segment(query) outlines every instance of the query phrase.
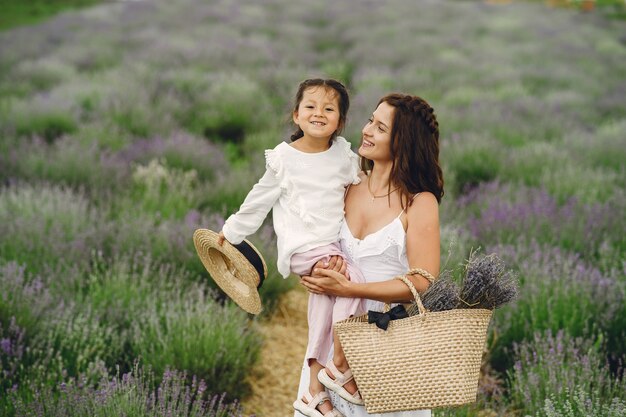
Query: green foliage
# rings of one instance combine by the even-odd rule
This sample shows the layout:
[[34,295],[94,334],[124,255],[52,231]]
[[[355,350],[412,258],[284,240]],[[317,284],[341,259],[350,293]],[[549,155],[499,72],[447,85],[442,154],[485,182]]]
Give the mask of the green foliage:
[[561,203],[562,203],[573,197],[582,202],[589,203],[601,203],[607,201],[615,191],[619,189],[619,182],[623,180],[621,175],[614,170],[602,168],[588,168],[579,164],[569,162],[569,163],[561,165],[556,169],[545,169],[539,177],[540,183]]
[[55,265],[61,263],[85,262],[99,237],[99,228],[102,218],[91,206],[84,193],[73,191],[63,186],[34,186],[26,184],[5,189],[0,194],[0,252],[3,260],[12,260],[28,265],[30,270],[36,272],[46,265]]
[[7,93],[20,97],[30,94],[50,90],[55,86],[66,81],[75,75],[74,69],[70,66],[56,58],[52,57],[43,57],[38,59],[25,61],[20,63],[11,69],[6,76],[11,81],[11,85],[7,86]]
[[490,181],[496,178],[502,168],[502,164],[500,159],[494,148],[487,145],[476,145],[468,144],[455,149],[454,153],[445,156],[449,168],[448,175],[454,176],[454,184],[456,188],[454,192],[459,193],[481,183]]
[[56,318],[49,320],[45,329],[33,337],[31,348],[24,362],[29,365],[27,373],[27,378],[47,384],[52,384],[63,379],[66,375],[77,377],[82,376],[90,380],[96,381],[103,375],[107,375],[105,366],[112,367],[120,356],[123,345],[120,335],[111,325],[106,322],[100,321],[96,313],[87,309],[83,312],[71,306]]
[[264,165],[254,164],[236,169],[231,169],[227,176],[225,173],[219,176],[216,182],[206,187],[206,191],[201,193],[201,197],[198,204],[198,208],[207,209],[212,212],[228,214],[236,212],[244,200],[249,191],[256,182],[263,174]]
[[184,299],[162,301],[149,306],[144,313],[144,320],[134,322],[133,350],[156,370],[162,371],[167,364],[177,369],[186,370],[207,380],[208,388],[211,392],[226,392],[234,398],[240,398],[248,393],[249,387],[243,382],[251,366],[257,359],[261,344],[259,336],[246,325],[247,318],[245,313],[236,305],[229,304],[223,307],[209,301],[202,291],[188,291]]
[[525,249],[523,244],[515,248],[502,246],[492,248],[496,253],[507,254],[512,258],[511,251],[516,251],[517,262],[507,259],[508,264],[519,271],[520,287],[520,296],[516,302],[504,308],[494,316],[492,339],[491,363],[498,369],[509,368],[512,359],[508,351],[513,343],[531,339],[536,331],[548,330],[554,332],[563,330],[573,337],[593,338],[599,332],[605,334],[610,342],[610,351],[616,358],[626,353],[617,341],[624,337],[623,322],[623,304],[626,297],[626,284],[618,279],[618,274],[615,270],[612,275],[604,274],[582,261],[576,256],[555,248],[536,246],[533,250]]
[[169,168],[165,162],[154,159],[147,166],[137,165],[132,175],[134,185],[131,191],[133,207],[141,206],[144,213],[151,213],[165,219],[172,217],[180,218],[186,214],[190,207],[193,207],[194,191],[197,181],[197,175],[195,171],[183,171]]
[[87,144],[79,140],[78,135],[71,135],[62,138],[49,145],[36,140],[23,140],[13,148],[16,152],[26,155],[19,161],[7,161],[7,172],[3,175],[18,175],[25,180],[34,181],[49,181],[70,186],[77,188],[84,187],[89,190],[96,190],[117,189],[121,184],[125,173],[124,167],[119,164],[107,163],[107,154],[98,147],[96,143]]
[[146,112],[140,108],[134,108],[132,109],[125,108],[121,109],[118,109],[113,112],[111,116],[112,121],[120,128],[128,132],[133,135],[140,137],[147,137],[151,132],[151,127]]
[[545,399],[543,408],[536,414],[537,416],[554,417],[569,416],[592,417],[619,417],[623,416],[626,409],[626,401],[616,398],[611,403],[601,402],[600,397],[601,393],[597,393],[596,401],[590,401],[588,392],[585,390],[589,387],[580,386],[573,392],[569,392],[560,399],[555,395],[550,395]]
[[33,24],[48,18],[53,15],[65,10],[70,10],[89,6],[99,2],[102,0],[56,0],[52,2],[44,0],[37,0],[25,2],[17,0],[2,0],[1,4],[3,12],[0,18],[0,30],[5,30],[16,26]]
[[457,407],[443,408],[439,408],[431,412],[434,417],[465,417],[488,416],[492,414],[488,411],[486,411],[484,406],[482,405],[470,405]]
[[23,136],[35,136],[43,138],[48,143],[52,143],[60,137],[66,134],[70,134],[76,131],[77,125],[72,115],[61,112],[51,111],[46,113],[35,113],[27,115],[22,114],[15,122],[16,126],[16,134]]
[[189,386],[187,374],[168,370],[164,373],[162,381],[156,386],[154,372],[148,368],[141,368],[136,364],[131,372],[111,378],[103,377],[95,384],[89,384],[85,381],[72,378],[53,387],[49,386],[38,387],[33,384],[29,388],[32,392],[32,402],[25,404],[22,398],[11,392],[11,399],[14,403],[17,416],[38,416],[49,417],[66,416],[70,417],[89,416],[100,417],[117,416],[140,417],[164,417],[168,416],[187,417],[232,417],[242,415],[238,404],[225,405],[223,396],[207,397],[206,384],[194,376]]
[[611,121],[598,127],[592,134],[586,134],[580,133],[571,138],[571,154],[582,156],[579,162],[589,164],[595,168],[605,169],[609,169],[622,174],[626,168],[626,151],[623,145],[623,133],[626,128],[626,119],[611,120]]
[[221,306],[210,299],[213,292],[195,280],[184,270],[165,265],[160,266],[148,257],[137,255],[133,259],[123,258],[108,262],[101,258],[94,259],[96,267],[81,292],[81,305],[92,308],[104,322],[124,338],[119,345],[127,348],[127,352],[118,353],[117,359],[126,358],[126,363],[119,363],[128,370],[133,359],[139,357],[160,375],[167,367],[184,370],[206,380],[211,393],[228,392],[232,398],[239,398],[247,393],[249,388],[243,381],[250,367],[257,359],[261,342],[254,328],[248,325],[246,314],[234,305]]
[[546,172],[558,172],[561,167],[571,163],[567,154],[562,151],[563,144],[557,144],[545,142],[528,142],[523,145],[508,153],[504,164],[502,164],[502,170],[500,178],[507,181],[518,182],[529,186],[538,187],[543,186],[542,176]]
[[511,401],[515,408],[523,410],[525,414],[539,416],[622,416],[626,406],[626,382],[615,377],[605,363],[601,350],[602,340],[598,339],[595,343],[588,339],[574,338],[561,331],[554,336],[549,332],[537,332],[532,340],[515,348],[517,359],[516,365],[509,374],[510,382]]
[[215,141],[241,143],[248,132],[259,130],[267,126],[264,115],[273,108],[267,97],[256,82],[249,78],[237,73],[228,75],[219,74],[209,79],[208,86],[204,89],[195,91],[190,98],[190,108],[179,109],[179,118],[181,124],[193,132],[204,136]]
[[0,295],[0,328],[5,327],[5,329],[12,320],[18,326],[25,331],[28,336],[37,332],[40,327],[41,321],[52,303],[49,294],[48,289],[44,287],[40,278],[32,276],[25,272],[25,268],[19,265],[15,262],[10,262],[0,261],[0,286],[4,289]]

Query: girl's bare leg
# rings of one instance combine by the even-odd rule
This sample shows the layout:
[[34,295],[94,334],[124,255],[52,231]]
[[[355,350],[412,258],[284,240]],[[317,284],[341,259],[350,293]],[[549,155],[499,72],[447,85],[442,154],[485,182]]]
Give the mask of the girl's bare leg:
[[[337,369],[343,373],[349,369],[349,367],[337,333],[333,331],[334,349],[333,358],[333,362]],[[358,389],[356,383],[353,378],[352,380],[345,384],[344,388],[351,394],[354,394]],[[334,375],[327,368],[326,370],[327,374],[334,379]]]
[[[314,396],[318,393],[325,390],[325,388],[319,381],[317,376],[320,370],[324,368],[317,360],[311,359],[309,362],[310,376],[309,391],[312,396]],[[330,401],[326,401],[317,407],[321,414],[325,414],[333,409],[333,405]],[[303,399],[304,403],[306,401]]]

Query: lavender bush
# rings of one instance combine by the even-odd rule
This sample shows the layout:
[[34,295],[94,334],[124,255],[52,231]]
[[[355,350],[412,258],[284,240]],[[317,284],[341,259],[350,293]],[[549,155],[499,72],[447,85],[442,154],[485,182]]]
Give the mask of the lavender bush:
[[558,248],[540,245],[536,243],[527,245],[521,242],[517,245],[500,245],[488,249],[499,254],[507,264],[519,272],[520,286],[520,295],[517,301],[494,316],[495,344],[492,351],[492,362],[500,369],[509,363],[510,357],[506,351],[513,343],[531,339],[535,331],[550,330],[555,333],[561,329],[567,331],[572,337],[594,337],[598,331],[606,332],[609,352],[619,359],[626,352],[621,341],[626,335],[624,331],[624,301],[626,297],[626,284],[620,271],[605,273],[586,262],[577,255]]
[[18,178],[32,182],[41,181],[48,181],[77,188],[82,187],[91,190],[119,189],[124,183],[126,167],[120,164],[111,163],[111,152],[100,150],[97,143],[86,144],[75,136],[68,135],[59,139],[51,145],[46,144],[41,138],[36,137],[31,140],[23,140],[14,146],[4,155],[0,157],[0,175],[9,178]]
[[573,338],[563,331],[554,334],[548,331],[536,333],[530,341],[515,346],[516,362],[509,374],[511,380],[510,397],[515,408],[523,410],[525,414],[536,416],[555,416],[560,415],[583,416],[621,416],[626,410],[626,380],[612,374],[600,350],[601,344],[589,339]]
[[79,263],[87,261],[93,248],[100,239],[102,218],[92,206],[83,192],[71,190],[67,187],[55,185],[36,185],[24,184],[3,189],[0,195],[0,257],[7,261],[12,260],[27,264],[30,270],[36,272],[46,264],[64,264]]
[[93,260],[96,266],[87,282],[82,283],[80,305],[90,306],[103,323],[107,323],[122,339],[120,345],[127,350],[117,353],[118,363],[127,367],[131,365],[134,358],[140,357],[159,374],[168,366],[187,371],[205,379],[210,392],[229,392],[229,398],[239,398],[246,393],[248,386],[243,380],[248,369],[255,361],[259,352],[260,340],[254,326],[248,323],[247,315],[234,304],[222,306],[212,301],[214,297],[213,292],[183,269],[172,265],[159,264],[146,255],[136,254],[133,258],[121,257],[112,262],[101,257]]
[[132,190],[133,206],[141,205],[141,211],[164,218],[176,217],[181,218],[193,204],[194,188],[197,182],[197,175],[195,171],[183,171],[169,168],[165,162],[153,159],[148,165],[136,165],[132,177],[134,186]]
[[21,265],[14,261],[0,263],[0,286],[3,290],[0,294],[0,323],[6,326],[10,322],[14,322],[17,326],[34,333],[39,329],[38,325],[40,321],[48,311],[54,302],[49,290],[41,278],[28,273],[25,266]]
[[619,192],[611,199],[603,203],[584,204],[573,198],[561,204],[544,190],[496,182],[482,185],[459,199],[459,203],[468,213],[468,226],[474,237],[484,244],[514,242],[519,240],[536,241],[562,247],[580,254],[590,261],[605,264],[607,268],[620,268],[624,252],[626,251],[626,240],[622,231],[624,227],[624,217],[614,215],[622,211],[626,206],[626,194]]
[[[71,378],[54,387],[45,386],[41,388],[33,387],[33,400],[26,404],[21,398],[15,397],[15,416],[43,416],[47,417],[68,416],[138,416],[165,417],[169,416],[186,417],[227,417],[242,416],[239,404],[225,404],[223,395],[207,396],[207,387],[205,381],[194,376],[190,378],[183,372],[168,370],[164,372],[160,382],[155,389],[154,373],[148,368],[142,368],[136,365],[132,371],[112,378],[104,377],[94,385],[81,378]],[[191,378],[191,384],[186,383]]]
[[195,293],[188,292],[185,298],[173,304],[167,301],[153,305],[144,313],[143,320],[133,322],[133,332],[132,348],[138,355],[159,371],[169,364],[177,369],[187,370],[206,379],[210,392],[227,392],[233,399],[248,394],[249,387],[244,381],[253,363],[257,360],[261,343],[258,333],[248,324],[246,314],[237,306],[232,304],[222,307],[211,302],[199,291]]
[[45,329],[31,337],[28,354],[24,359],[25,364],[29,366],[20,382],[36,381],[48,385],[52,385],[66,376],[75,376],[82,374],[91,381],[97,381],[102,375],[106,375],[107,367],[112,367],[123,352],[124,342],[122,335],[116,332],[114,327],[109,323],[100,320],[95,311],[83,311],[76,305],[66,305],[61,313],[46,323]]
[[0,390],[4,392],[15,387],[20,367],[25,351],[25,335],[26,331],[17,324],[15,317],[11,317],[6,326],[0,322],[0,375],[2,376],[0,386]]
[[227,171],[227,163],[219,147],[207,140],[187,133],[183,131],[178,131],[166,136],[158,135],[152,138],[134,141],[113,155],[111,159],[121,166],[131,167],[133,164],[146,165],[153,159],[163,159],[169,167],[185,171],[196,171],[199,180],[212,181],[219,172]]

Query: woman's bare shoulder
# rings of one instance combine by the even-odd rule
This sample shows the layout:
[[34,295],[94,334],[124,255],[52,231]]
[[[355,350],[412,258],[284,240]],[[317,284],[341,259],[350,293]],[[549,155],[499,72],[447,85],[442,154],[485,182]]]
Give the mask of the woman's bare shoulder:
[[438,206],[438,202],[434,194],[428,191],[424,191],[417,194],[413,197],[413,202],[414,204],[412,206],[416,204],[425,205],[429,205],[434,204]]
[[415,196],[411,205],[407,211],[407,217],[410,223],[412,219],[415,221],[421,221],[434,219],[438,219],[439,204],[433,193],[426,191],[420,193]]

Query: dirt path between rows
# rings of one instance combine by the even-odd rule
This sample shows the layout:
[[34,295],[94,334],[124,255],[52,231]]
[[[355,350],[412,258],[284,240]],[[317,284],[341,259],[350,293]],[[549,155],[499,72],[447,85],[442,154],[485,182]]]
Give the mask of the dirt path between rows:
[[249,378],[253,392],[250,398],[243,402],[245,415],[254,415],[258,417],[274,417],[293,416],[292,402],[296,399],[303,359],[307,342],[307,314],[308,293],[299,286],[284,296],[272,317],[268,320],[260,323],[260,331],[264,338],[264,343],[259,361]]

